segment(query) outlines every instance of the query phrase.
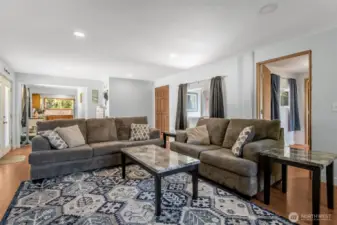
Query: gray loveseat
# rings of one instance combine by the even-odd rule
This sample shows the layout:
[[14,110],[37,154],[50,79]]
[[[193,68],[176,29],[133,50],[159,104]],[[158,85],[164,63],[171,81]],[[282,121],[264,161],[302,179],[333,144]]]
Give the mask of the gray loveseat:
[[[177,131],[176,141],[170,143],[171,150],[200,159],[199,173],[203,176],[220,184],[235,190],[242,194],[250,197],[256,195],[258,192],[263,190],[263,173],[259,161],[259,152],[263,149],[273,147],[283,147],[284,143],[283,130],[280,126],[280,121],[272,120],[274,121],[247,119],[233,119],[229,120],[225,119],[213,118],[205,119],[201,118],[196,125],[199,126],[206,124],[209,133],[211,145],[195,145],[186,143],[187,139],[186,131]],[[252,142],[245,145],[243,151],[243,158],[234,156],[231,149],[243,128],[252,125],[255,127],[255,136]],[[280,164],[272,164],[272,174],[271,178],[272,184],[281,179],[281,168]]]
[[78,125],[85,140],[85,145],[77,147],[60,150],[52,149],[47,139],[38,135],[32,139],[32,152],[29,156],[29,162],[31,165],[31,179],[37,179],[46,178],[78,172],[112,166],[119,165],[121,156],[120,149],[124,147],[152,144],[163,146],[164,142],[160,137],[160,131],[157,129],[150,129],[150,140],[142,141],[129,141],[130,135],[130,128],[132,123],[143,124],[147,124],[147,117],[122,117],[118,118],[90,119],[57,120],[40,122],[37,123],[37,131],[52,130],[58,127],[65,127],[74,125]]

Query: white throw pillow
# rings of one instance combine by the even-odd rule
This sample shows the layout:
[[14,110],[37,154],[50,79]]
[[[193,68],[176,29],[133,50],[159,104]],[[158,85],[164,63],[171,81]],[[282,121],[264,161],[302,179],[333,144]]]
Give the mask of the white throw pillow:
[[198,126],[194,128],[190,128],[186,129],[187,137],[188,137],[187,142],[188,144],[205,145],[210,145],[210,139],[206,124],[202,126]]
[[59,150],[62,149],[68,148],[68,147],[67,143],[63,140],[55,130],[44,130],[46,131],[42,131],[38,132],[38,135],[42,135],[41,136],[46,138],[49,142],[52,147]]
[[150,138],[150,129],[148,124],[136,124],[132,123],[131,126],[131,130],[130,141],[136,141],[149,140]]
[[235,143],[232,147],[232,151],[235,156],[240,157],[241,157],[243,153],[243,149],[244,145],[253,140],[253,139],[255,135],[254,127],[253,126],[249,126],[249,127],[244,128],[241,132]]
[[85,144],[85,140],[80,130],[78,125],[74,125],[74,126],[65,127],[59,128],[61,127],[56,128],[55,130],[60,136],[67,144],[69,147],[70,148],[80,146]]

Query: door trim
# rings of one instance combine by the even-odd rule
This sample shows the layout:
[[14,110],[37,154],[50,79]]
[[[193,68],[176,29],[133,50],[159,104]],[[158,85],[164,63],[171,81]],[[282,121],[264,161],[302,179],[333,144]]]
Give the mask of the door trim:
[[[5,76],[1,74],[0,75],[0,82],[4,85],[8,86],[9,88],[9,118],[7,118],[8,123],[9,127],[9,147],[7,148],[6,149],[4,145],[3,151],[4,149],[5,151],[3,155],[1,151],[1,153],[0,158],[6,154],[11,150],[13,149],[13,116],[12,118],[13,112],[12,113],[13,107],[13,84],[11,80],[10,80]],[[0,110],[2,110],[1,107],[2,107],[0,104]],[[1,122],[3,119],[0,120]],[[5,141],[4,139],[3,141]],[[4,88],[3,89],[4,91]]]
[[261,67],[262,65],[287,59],[296,57],[304,55],[308,55],[309,57],[309,103],[308,108],[309,112],[308,121],[308,140],[309,150],[311,150],[312,146],[312,103],[311,105],[312,97],[312,50],[307,50],[305,51],[299,52],[267,60],[259,62],[256,63],[256,92],[255,90],[256,98],[256,114],[255,116],[258,120],[262,108],[261,101],[260,102],[262,86],[261,85]]

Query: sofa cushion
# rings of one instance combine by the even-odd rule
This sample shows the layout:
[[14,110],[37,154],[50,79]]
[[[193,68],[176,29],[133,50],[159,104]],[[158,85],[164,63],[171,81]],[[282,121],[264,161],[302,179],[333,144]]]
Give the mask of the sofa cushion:
[[109,141],[111,142],[107,142],[93,143],[89,144],[90,146],[93,150],[93,156],[98,156],[112,154],[120,152],[121,148],[129,146],[126,144],[128,143],[117,141]]
[[192,128],[185,129],[188,137],[187,142],[188,144],[205,145],[210,145],[209,133],[208,132],[206,124],[201,126],[199,126]]
[[136,141],[149,140],[150,138],[150,128],[148,124],[138,124],[132,123],[131,126],[131,130],[130,141]]
[[131,129],[131,125],[132,123],[139,124],[148,124],[146,115],[145,117],[119,117],[115,118],[117,133],[118,140],[128,140],[130,139]]
[[207,129],[210,137],[210,143],[216,145],[222,146],[222,145],[224,138],[229,122],[229,120],[221,118],[200,118],[197,123],[197,126],[207,125]]
[[264,139],[268,139],[279,140],[280,136],[280,121],[278,120],[269,120],[247,119],[231,119],[226,132],[224,140],[222,146],[225,148],[232,148],[232,147],[236,141],[241,131],[246,127],[250,126],[254,126],[255,135],[254,136],[253,141],[261,140]]
[[88,143],[92,143],[105,142],[118,140],[117,136],[117,132],[114,118],[104,118],[100,119],[89,119],[86,121],[87,131],[87,137]]
[[52,148],[52,146],[50,144],[49,140],[48,140],[45,138],[39,135],[35,135],[37,136],[33,137],[32,142],[32,151],[38,151],[51,150]]
[[231,151],[232,150],[223,148],[218,150],[210,151],[205,151],[201,153],[200,157],[200,161],[218,168],[226,170],[237,174],[243,176],[249,177],[253,176],[257,176],[258,168],[258,164],[249,160],[241,158],[236,157]]
[[233,146],[231,150],[232,150],[233,154],[238,157],[242,157],[243,151],[243,147],[253,139],[255,133],[254,132],[254,128],[253,126],[249,126],[249,127],[244,128],[239,135],[239,136]]
[[69,147],[70,148],[71,148],[83,145],[85,144],[85,140],[77,124],[73,126],[65,127],[59,128],[61,127],[57,127],[55,130],[59,135],[67,144]]
[[71,119],[67,120],[60,120],[42,121],[37,121],[37,132],[47,130],[53,130],[58,127],[67,127],[75,125],[78,125],[81,132],[86,142],[87,140],[87,135],[86,120],[84,119]]
[[178,142],[171,142],[170,145],[170,149],[181,154],[182,154],[193,157],[198,159],[200,155],[200,153],[204,151],[215,150],[221,148],[220,146],[214,145],[196,145]]
[[68,146],[67,144],[60,136],[55,130],[44,130],[46,131],[42,131],[38,132],[38,135],[40,135],[48,140],[51,146],[55,149],[63,149],[68,148]]
[[87,159],[92,157],[93,153],[92,149],[88,144],[76,147],[60,150],[54,151],[56,150],[37,151],[33,152],[29,155],[29,163],[33,165],[37,165],[49,163],[61,162],[66,161],[70,161],[82,159]]
[[186,143],[187,141],[187,134],[186,130],[176,130],[176,136],[175,140],[178,142]]
[[161,133],[159,129],[155,128],[150,128],[150,139],[155,139],[160,138]]
[[162,139],[158,138],[157,139],[153,139],[140,141],[129,141],[125,140],[120,142],[127,144],[126,145],[127,147],[136,146],[149,145],[153,145],[162,146],[164,145],[164,141]]

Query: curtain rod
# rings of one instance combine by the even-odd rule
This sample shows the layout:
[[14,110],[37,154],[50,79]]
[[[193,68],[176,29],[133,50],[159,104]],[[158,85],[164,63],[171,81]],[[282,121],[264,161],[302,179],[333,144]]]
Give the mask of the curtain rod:
[[[192,82],[186,84],[192,84],[202,82],[207,80],[211,80],[213,78],[207,78],[209,79],[205,79]],[[224,76],[219,76],[225,78],[229,76],[226,75],[222,75]]]

